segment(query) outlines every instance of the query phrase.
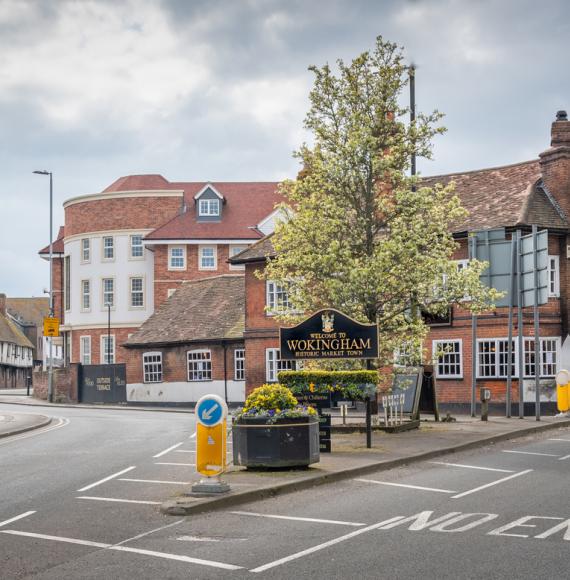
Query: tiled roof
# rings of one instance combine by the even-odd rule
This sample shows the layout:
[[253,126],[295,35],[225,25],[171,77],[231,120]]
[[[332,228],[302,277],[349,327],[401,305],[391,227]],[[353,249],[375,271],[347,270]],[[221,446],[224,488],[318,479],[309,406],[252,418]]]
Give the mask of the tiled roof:
[[261,233],[252,228],[273,211],[276,204],[282,201],[282,197],[277,193],[277,182],[215,182],[210,184],[224,197],[225,201],[222,210],[222,218],[220,222],[199,222],[196,216],[194,196],[209,183],[170,183],[173,187],[184,190],[185,194],[186,212],[176,217],[146,236],[147,240],[200,239],[255,239],[263,237]]
[[239,339],[243,337],[245,312],[245,284],[243,275],[221,275],[205,279],[186,282],[166,301],[156,311],[128,340],[124,345],[128,347],[141,346],[177,344],[227,339]]
[[38,328],[42,328],[43,324],[43,319],[49,315],[49,297],[32,297],[28,298],[6,298],[7,311],[15,318],[25,323],[35,324]]
[[[64,237],[65,233],[64,226],[60,226],[57,237],[55,241],[53,241],[52,248],[54,254],[64,254]],[[39,251],[40,256],[45,254],[49,256],[49,243],[46,247]]]
[[6,316],[0,313],[0,342],[4,342],[16,344],[16,345],[30,348],[34,348],[32,344],[26,336],[22,332],[15,323]]
[[149,190],[176,189],[169,186],[171,185],[162,175],[156,174],[147,174],[145,175],[135,175],[125,176],[118,179],[106,188],[102,193],[111,192]]
[[263,261],[268,258],[274,257],[276,253],[272,242],[273,234],[269,234],[269,235],[251,245],[251,246],[241,252],[228,260],[231,264],[243,264],[249,262]]
[[537,187],[541,174],[538,160],[534,160],[506,166],[446,175],[424,177],[423,182],[430,186],[436,183],[448,184],[455,181],[455,192],[461,200],[463,206],[470,213],[464,222],[453,224],[452,231],[456,233],[466,231],[523,225],[535,223],[540,226],[554,228],[569,228],[568,224],[561,216],[545,194]]

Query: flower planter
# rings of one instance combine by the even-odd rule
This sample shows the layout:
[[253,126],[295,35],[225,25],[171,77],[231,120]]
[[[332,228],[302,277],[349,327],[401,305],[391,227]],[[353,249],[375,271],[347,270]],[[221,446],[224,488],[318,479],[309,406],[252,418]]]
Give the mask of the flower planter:
[[277,419],[274,423],[268,424],[266,418],[248,417],[241,417],[232,425],[233,439],[233,452],[234,464],[251,468],[260,467],[264,468],[301,467],[307,466],[320,461],[319,442],[319,424],[316,417],[283,418]]

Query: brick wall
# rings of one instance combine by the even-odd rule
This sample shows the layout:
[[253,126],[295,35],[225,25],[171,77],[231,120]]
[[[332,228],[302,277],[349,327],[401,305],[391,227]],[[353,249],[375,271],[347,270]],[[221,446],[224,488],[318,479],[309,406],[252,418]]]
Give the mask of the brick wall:
[[[72,330],[72,362],[76,363],[80,362],[81,353],[80,348],[80,336],[91,336],[91,360],[92,364],[101,364],[101,337],[109,334],[106,328],[98,328],[94,329]],[[127,363],[127,378],[128,376],[128,365],[131,352],[127,349],[121,346],[128,339],[128,335],[132,334],[139,329],[135,327],[129,328],[115,328],[111,327],[111,335],[115,337],[115,363]]]
[[130,197],[88,201],[72,204],[65,208],[65,237],[85,232],[102,231],[124,229],[138,229],[157,228],[176,216],[181,207],[183,197],[160,197]]
[[243,271],[230,269],[230,265],[227,262],[229,255],[229,244],[217,244],[217,270],[200,270],[198,261],[199,257],[199,245],[186,245],[186,268],[183,270],[168,270],[168,244],[153,246],[154,250],[154,303],[155,309],[167,299],[168,289],[177,289],[183,281],[201,279],[223,274],[228,274],[243,275]]
[[[78,403],[79,364],[72,364],[66,368],[53,370],[53,387],[54,401],[64,403]],[[48,388],[48,371],[34,371],[33,376],[34,398],[47,400]]]

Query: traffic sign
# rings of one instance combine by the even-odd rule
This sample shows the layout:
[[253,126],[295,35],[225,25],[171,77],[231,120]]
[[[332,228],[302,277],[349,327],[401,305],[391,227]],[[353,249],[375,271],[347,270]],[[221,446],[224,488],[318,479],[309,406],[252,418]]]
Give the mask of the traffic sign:
[[59,337],[59,319],[52,317],[46,317],[43,321],[44,329],[44,333],[43,333],[45,337]]
[[227,427],[225,419],[223,422],[212,427],[207,427],[201,424],[197,424],[197,440],[196,469],[198,473],[207,477],[211,477],[220,475],[225,471],[226,463],[226,451],[227,453],[226,440]]
[[196,420],[201,424],[207,427],[212,427],[221,423],[226,419],[228,412],[227,404],[221,396],[210,394],[212,395],[205,395],[198,400],[195,408]]

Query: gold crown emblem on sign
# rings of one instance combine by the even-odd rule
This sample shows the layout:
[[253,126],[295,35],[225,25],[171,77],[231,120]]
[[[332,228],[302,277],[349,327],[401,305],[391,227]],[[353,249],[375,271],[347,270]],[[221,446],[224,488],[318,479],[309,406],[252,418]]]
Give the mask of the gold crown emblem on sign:
[[325,312],[322,316],[322,328],[324,333],[328,333],[333,332],[334,328],[334,313],[330,312]]

